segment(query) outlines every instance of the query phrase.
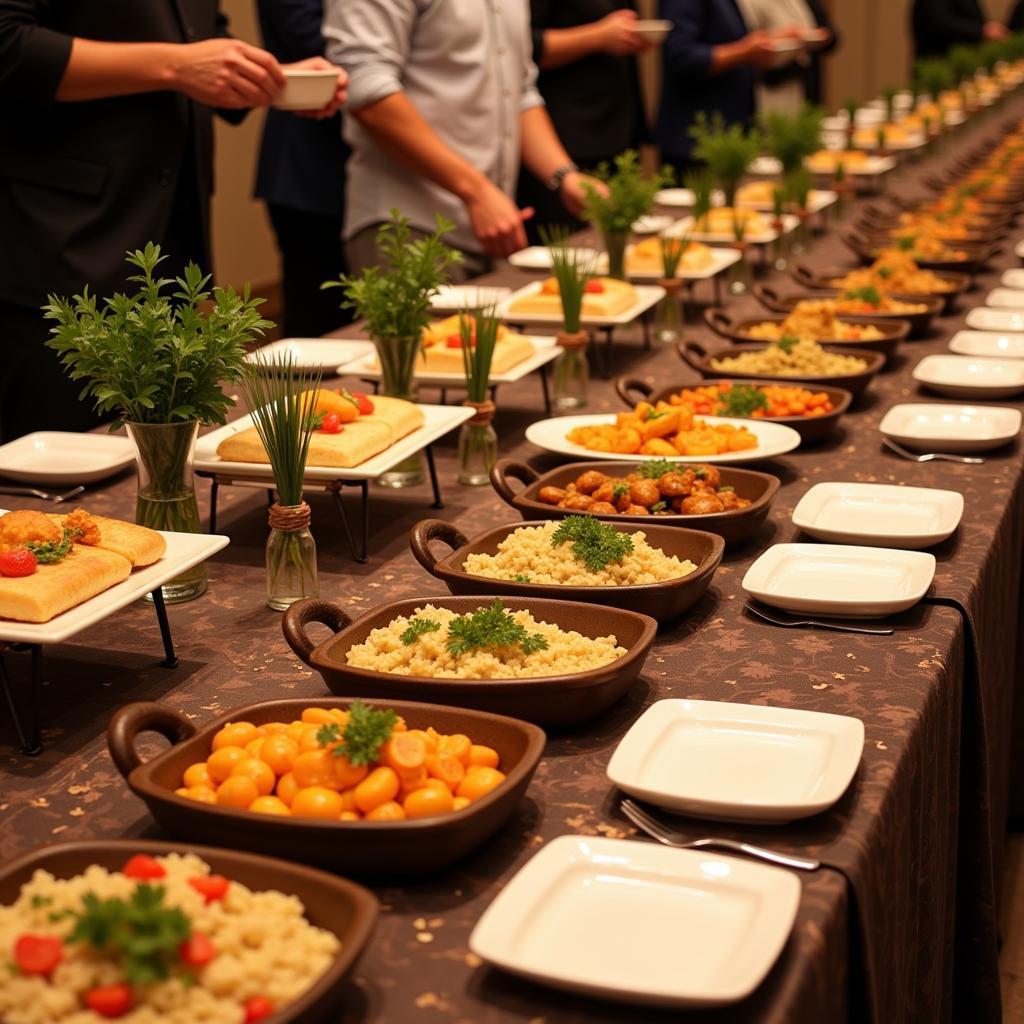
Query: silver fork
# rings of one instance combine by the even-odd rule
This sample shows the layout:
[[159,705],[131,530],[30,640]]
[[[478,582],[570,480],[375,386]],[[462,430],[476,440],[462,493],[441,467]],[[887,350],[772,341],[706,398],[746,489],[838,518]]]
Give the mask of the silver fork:
[[905,448],[889,438],[882,436],[882,443],[897,454],[910,461],[918,463],[923,463],[935,460],[963,464],[975,465],[985,463],[983,458],[942,453],[915,453]]
[[77,486],[63,493],[52,493],[34,488],[0,485],[0,494],[26,496],[31,496],[56,503],[61,503],[72,499],[85,491],[84,485]]
[[706,838],[691,840],[683,833],[669,827],[655,818],[629,798],[622,800],[620,806],[623,814],[639,828],[656,840],[670,847],[692,849],[715,848],[743,854],[781,866],[806,871],[815,871],[822,865],[817,860],[787,855],[746,843],[722,838]]
[[894,634],[894,629],[890,627],[865,627],[848,625],[843,623],[812,619],[802,619],[789,613],[779,611],[774,609],[770,612],[752,600],[748,600],[745,608],[752,614],[772,624],[786,628],[811,627],[840,632],[869,635],[888,636]]

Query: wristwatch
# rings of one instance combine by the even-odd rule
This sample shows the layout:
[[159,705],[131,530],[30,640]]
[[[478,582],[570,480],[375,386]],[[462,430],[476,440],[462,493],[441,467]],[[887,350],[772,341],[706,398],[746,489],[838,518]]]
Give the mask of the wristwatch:
[[565,177],[570,174],[579,170],[575,163],[571,162],[557,169],[545,182],[546,187],[553,192],[558,192]]

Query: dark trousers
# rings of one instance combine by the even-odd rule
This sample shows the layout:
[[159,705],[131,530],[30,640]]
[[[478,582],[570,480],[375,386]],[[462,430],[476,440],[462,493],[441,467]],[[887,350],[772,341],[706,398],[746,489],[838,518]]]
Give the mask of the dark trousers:
[[268,202],[267,208],[280,253],[284,303],[283,332],[286,337],[318,337],[352,321],[353,311],[338,308],[343,294],[339,289],[321,290],[320,286],[324,281],[337,279],[347,268],[341,239],[342,217],[311,213]]
[[44,319],[40,309],[0,302],[0,336],[3,340],[4,357],[0,364],[0,442],[6,442],[30,432],[41,430],[83,431],[97,426],[102,420],[94,413],[92,399],[79,401],[78,396],[84,382],[72,382],[66,373],[57,353],[46,345],[53,322]]

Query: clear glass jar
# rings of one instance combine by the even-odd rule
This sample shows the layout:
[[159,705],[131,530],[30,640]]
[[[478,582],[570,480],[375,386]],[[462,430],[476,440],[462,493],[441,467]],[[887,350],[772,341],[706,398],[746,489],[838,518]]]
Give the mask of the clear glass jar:
[[[415,402],[417,398],[417,387],[414,375],[416,361],[421,351],[420,338],[391,338],[373,339],[381,366],[381,393],[386,396]],[[414,486],[423,483],[426,478],[425,458],[422,451],[411,455],[377,478],[376,483],[380,486],[391,488],[401,488]]]
[[[266,543],[267,604],[271,609],[283,611],[299,600],[319,596],[316,544],[308,526],[308,506],[306,512],[307,525],[294,529],[277,528],[272,526]],[[281,509],[283,513],[295,512],[302,508],[289,506]],[[270,522],[274,522],[273,511]]]
[[[127,433],[135,447],[138,471],[136,522],[151,529],[175,532],[202,533],[192,470],[194,451],[199,425],[199,421],[185,421],[178,423],[162,424],[126,423]],[[199,597],[208,588],[205,566],[201,563],[161,586],[165,603],[179,603]]]
[[680,278],[660,279],[658,284],[665,289],[666,294],[659,300],[654,312],[654,331],[657,341],[667,344],[674,344],[679,340],[682,334],[683,318],[680,298],[684,282]]
[[609,231],[602,231],[603,242],[608,258],[608,277],[626,281],[625,262],[625,252],[629,238],[629,231]]
[[785,222],[780,218],[772,222],[772,228],[776,232],[776,236],[771,245],[771,259],[772,267],[778,271],[784,271],[788,268],[790,252],[789,235],[785,230]]
[[490,471],[497,458],[497,436],[492,424],[467,422],[461,426],[458,442],[458,482],[465,485],[474,486],[490,484]]
[[790,258],[806,254],[809,244],[810,237],[810,216],[806,210],[797,210],[798,221],[792,231],[789,246],[789,252]]
[[558,344],[563,348],[554,365],[553,382],[553,403],[556,411],[567,412],[584,408],[588,403],[589,367],[586,352],[586,337],[583,332],[571,333],[562,332],[558,336]]
[[753,274],[748,255],[750,249],[746,243],[736,243],[732,246],[739,252],[740,258],[729,267],[728,282],[728,290],[729,294],[738,296],[748,294],[753,288]]

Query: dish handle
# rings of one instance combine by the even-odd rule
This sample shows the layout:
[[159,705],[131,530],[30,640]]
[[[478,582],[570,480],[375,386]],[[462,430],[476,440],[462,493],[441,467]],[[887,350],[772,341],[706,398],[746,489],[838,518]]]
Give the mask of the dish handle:
[[469,539],[451,523],[438,519],[426,519],[415,524],[410,533],[410,545],[413,555],[422,566],[433,575],[437,575],[436,570],[437,559],[430,549],[430,543],[434,540],[440,540],[449,546],[453,551],[467,544]]
[[154,702],[136,702],[121,707],[113,716],[108,726],[107,735],[108,748],[116,767],[126,779],[133,770],[144,763],[134,746],[138,737],[143,732],[155,732],[163,736],[173,745],[190,738],[196,734],[196,727],[185,715],[162,704]]
[[615,379],[614,386],[617,394],[627,407],[633,408],[638,402],[650,399],[654,390],[653,386],[640,378],[621,376]]
[[733,320],[722,308],[718,307],[704,309],[704,319],[708,326],[720,336],[731,340],[733,327]]
[[791,274],[796,281],[810,288],[820,287],[814,274],[805,264],[793,264],[790,269]]
[[291,605],[285,612],[282,619],[282,629],[286,640],[293,651],[306,665],[313,667],[311,657],[316,646],[304,628],[313,621],[327,626],[336,634],[352,623],[352,619],[344,609],[332,602],[316,599],[307,599]]
[[768,309],[775,312],[788,312],[786,304],[777,291],[769,285],[759,283],[754,286],[754,296]]
[[496,461],[490,470],[490,480],[493,488],[502,499],[510,505],[514,505],[516,493],[509,485],[509,479],[515,479],[527,486],[539,480],[539,474],[531,467],[526,464],[507,458],[503,458]]
[[684,340],[677,345],[677,353],[681,360],[700,372],[705,371],[705,364],[708,354],[707,350],[699,342],[691,340]]

